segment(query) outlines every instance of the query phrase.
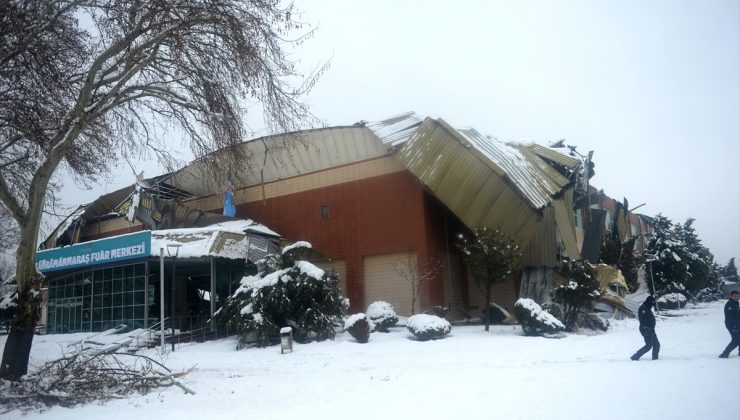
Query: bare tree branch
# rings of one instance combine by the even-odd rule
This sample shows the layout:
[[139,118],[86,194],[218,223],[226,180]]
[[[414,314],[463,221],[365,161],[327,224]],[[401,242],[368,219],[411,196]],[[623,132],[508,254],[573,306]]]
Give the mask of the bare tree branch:
[[[248,168],[248,158],[236,145],[243,141],[246,124],[245,100],[261,102],[266,126],[275,132],[292,132],[314,122],[306,106],[298,100],[313,84],[318,74],[312,74],[296,89],[288,84],[298,76],[283,50],[284,46],[304,40],[300,36],[289,42],[294,31],[302,31],[303,24],[294,19],[291,4],[283,6],[273,0],[161,0],[124,2],[109,0],[12,0],[0,3],[0,202],[19,225],[16,260],[18,273],[19,310],[0,365],[0,378],[16,379],[26,371],[28,349],[9,349],[18,343],[16,332],[33,330],[40,278],[34,267],[34,255],[45,206],[54,206],[53,179],[60,166],[84,182],[104,173],[121,158],[142,150],[153,153],[169,170],[175,169],[177,149],[163,137],[164,127],[179,126],[196,158],[206,160],[211,171],[222,171],[237,161]],[[83,28],[79,21],[91,22]]]

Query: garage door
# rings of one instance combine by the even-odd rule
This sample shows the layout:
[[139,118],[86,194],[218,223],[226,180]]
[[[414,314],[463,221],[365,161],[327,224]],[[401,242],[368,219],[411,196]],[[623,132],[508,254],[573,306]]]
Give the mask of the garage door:
[[[372,302],[381,300],[393,304],[398,315],[411,316],[412,290],[412,285],[399,274],[398,270],[416,270],[417,259],[415,252],[405,252],[384,255],[363,257],[364,274],[365,308]],[[419,302],[417,301],[416,313],[419,312]]]

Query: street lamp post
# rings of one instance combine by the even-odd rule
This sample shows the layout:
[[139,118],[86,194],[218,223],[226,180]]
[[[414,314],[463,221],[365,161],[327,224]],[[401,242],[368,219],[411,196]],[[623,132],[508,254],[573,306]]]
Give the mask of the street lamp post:
[[166,352],[165,339],[165,311],[164,307],[165,301],[165,295],[164,293],[165,287],[164,254],[164,248],[160,247],[160,329],[161,351],[162,356]]
[[[176,280],[176,260],[179,253],[179,249],[183,245],[175,243],[173,244],[168,244],[167,247],[168,251],[168,255],[173,258],[172,282],[171,287],[171,304],[170,311],[172,338],[172,351],[175,352],[175,330],[174,326],[175,318],[175,302]],[[174,249],[174,255],[173,257],[171,250]]]

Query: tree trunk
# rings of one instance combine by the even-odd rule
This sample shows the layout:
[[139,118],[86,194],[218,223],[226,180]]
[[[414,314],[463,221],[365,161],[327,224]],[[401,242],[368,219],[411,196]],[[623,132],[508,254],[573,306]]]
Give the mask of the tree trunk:
[[18,291],[18,305],[5,346],[0,367],[0,379],[17,381],[27,373],[30,352],[38,316],[38,311],[41,301],[41,294],[40,289],[42,276],[34,270],[31,274],[32,278],[23,289]]
[[16,252],[16,280],[18,295],[18,306],[11,322],[11,328],[5,346],[0,364],[0,379],[16,381],[27,373],[30,351],[39,314],[39,309],[42,298],[41,290],[43,275],[35,269],[35,252],[37,229],[40,218],[40,210],[32,212],[36,218],[32,220],[33,224],[22,225],[19,245]]
[[490,322],[491,294],[492,296],[491,290],[491,286],[489,286],[488,291],[485,295],[485,297],[486,301],[484,314],[485,318],[485,331],[488,332],[489,330]]

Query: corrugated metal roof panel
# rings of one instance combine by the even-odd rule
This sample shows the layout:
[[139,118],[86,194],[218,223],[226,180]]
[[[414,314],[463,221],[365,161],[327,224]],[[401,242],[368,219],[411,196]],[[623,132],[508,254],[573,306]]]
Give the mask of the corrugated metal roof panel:
[[554,162],[558,163],[571,169],[575,169],[580,163],[579,159],[562,153],[551,148],[548,148],[537,144],[534,144],[527,146],[528,148],[541,157],[548,159]]
[[555,209],[555,216],[561,241],[567,252],[569,258],[573,260],[580,260],[581,258],[575,235],[575,227],[573,211],[572,212],[573,204],[573,189],[566,191],[563,197],[554,201],[553,205]]
[[544,208],[551,200],[551,196],[557,193],[567,182],[566,178],[557,179],[557,173],[544,162],[540,161],[537,155],[526,153],[515,147],[482,135],[474,129],[459,130],[476,150],[502,170],[505,175],[528,200],[534,208]]
[[505,173],[489,160],[481,158],[480,151],[472,146],[460,133],[441,122],[426,118],[396,156],[424,185],[471,229],[481,225],[497,227],[518,238],[520,244],[525,244],[536,231],[541,215],[506,176],[500,176]]
[[[387,147],[367,128],[359,126],[309,130],[299,135],[289,134],[266,137],[243,143],[236,147],[243,147],[246,155],[250,157],[247,162],[240,162],[242,166],[234,168],[234,188],[241,188],[266,182],[276,180],[382,156],[387,154]],[[215,192],[224,192],[226,185],[226,173],[216,179],[203,162],[196,161],[177,173],[170,181],[173,185],[192,192],[197,196],[206,196]],[[291,146],[285,147],[286,141]]]
[[394,147],[405,143],[414,133],[424,119],[413,112],[409,112],[379,121],[366,123],[365,126],[369,129],[385,144],[390,147]]
[[543,210],[543,218],[542,222],[526,248],[523,251],[521,262],[522,266],[547,266],[551,267],[557,265],[557,241],[555,216],[553,207],[548,207]]
[[550,196],[554,196],[560,192],[570,183],[569,179],[565,177],[549,164],[536,154],[532,152],[529,148],[514,146],[526,157],[530,164],[536,167],[540,176],[537,180],[540,183]]

